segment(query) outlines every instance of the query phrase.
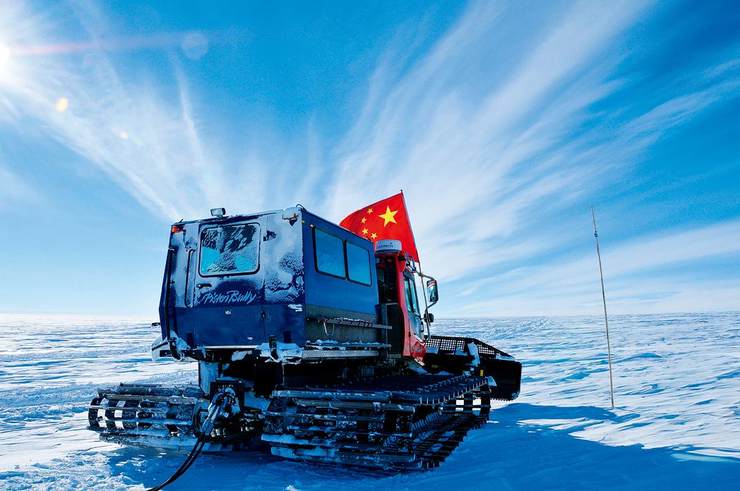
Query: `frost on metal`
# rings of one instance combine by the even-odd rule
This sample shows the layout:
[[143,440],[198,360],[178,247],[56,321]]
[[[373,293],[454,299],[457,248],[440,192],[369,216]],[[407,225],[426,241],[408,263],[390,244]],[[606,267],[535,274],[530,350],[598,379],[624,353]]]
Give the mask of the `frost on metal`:
[[264,343],[259,346],[260,354],[261,359],[266,357],[267,361],[279,363],[299,363],[303,355],[304,349],[293,343],[287,343],[277,342],[272,346],[268,343]]

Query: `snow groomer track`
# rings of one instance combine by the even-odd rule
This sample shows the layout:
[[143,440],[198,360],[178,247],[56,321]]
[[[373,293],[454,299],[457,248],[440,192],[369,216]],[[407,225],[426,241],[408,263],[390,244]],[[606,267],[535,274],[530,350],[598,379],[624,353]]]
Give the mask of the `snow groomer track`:
[[166,446],[192,445],[194,441],[194,414],[203,394],[198,386],[172,387],[164,387],[156,385],[130,384],[121,384],[112,388],[100,389],[97,397],[92,400],[88,413],[89,427],[112,441],[127,442],[145,441]]
[[423,469],[437,466],[457,447],[469,430],[486,422],[490,409],[489,377],[472,376],[428,375],[423,377],[397,376],[383,379],[374,384],[348,386],[320,389],[288,389],[275,391],[267,412],[262,440],[270,444],[272,453],[285,458],[308,461],[329,462],[386,469]]
[[[276,390],[264,415],[242,418],[238,437],[229,442],[228,435],[214,435],[210,446],[218,449],[250,444],[249,437],[259,440],[268,446],[273,455],[294,460],[333,463],[382,469],[424,469],[437,466],[461,443],[468,431],[486,422],[490,411],[491,394],[489,377],[466,375],[403,376],[399,375],[367,383],[323,388],[288,388]],[[192,445],[197,437],[195,429],[205,399],[198,386],[176,387],[123,384],[113,388],[101,390],[89,409],[89,426],[113,442],[155,444],[166,447],[184,447]],[[253,432],[244,431],[250,425]]]

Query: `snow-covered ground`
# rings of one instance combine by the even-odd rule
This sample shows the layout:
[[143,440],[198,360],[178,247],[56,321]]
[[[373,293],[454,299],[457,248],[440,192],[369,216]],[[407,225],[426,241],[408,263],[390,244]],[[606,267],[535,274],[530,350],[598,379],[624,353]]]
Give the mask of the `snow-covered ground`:
[[[481,337],[525,362],[521,398],[494,411],[491,424],[471,433],[457,450],[440,468],[427,472],[393,476],[379,476],[360,471],[285,462],[249,452],[203,456],[171,489],[455,489],[557,489],[561,488],[740,489],[740,313],[613,317],[611,323],[615,368],[616,410],[609,409],[608,377],[603,329],[600,318],[562,318],[442,320],[435,323],[435,332]],[[86,407],[97,386],[127,381],[185,381],[195,376],[192,364],[151,363],[147,348],[157,332],[142,322],[0,315],[0,489],[114,489],[155,485],[173,472],[183,459],[183,454],[108,444],[86,429]]]

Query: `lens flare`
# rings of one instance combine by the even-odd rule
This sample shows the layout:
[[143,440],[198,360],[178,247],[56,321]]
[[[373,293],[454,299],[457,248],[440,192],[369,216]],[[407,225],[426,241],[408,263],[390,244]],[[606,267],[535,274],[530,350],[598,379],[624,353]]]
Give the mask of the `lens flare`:
[[69,100],[65,97],[61,97],[56,101],[55,105],[55,109],[59,112],[64,112],[68,109],[69,105]]

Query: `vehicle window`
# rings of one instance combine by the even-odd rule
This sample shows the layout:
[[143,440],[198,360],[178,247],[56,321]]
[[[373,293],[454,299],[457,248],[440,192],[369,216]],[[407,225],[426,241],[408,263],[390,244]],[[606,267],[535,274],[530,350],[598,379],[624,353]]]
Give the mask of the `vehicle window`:
[[342,239],[315,228],[314,231],[314,241],[316,260],[316,266],[318,271],[335,276],[346,278],[344,254],[344,248]]
[[370,285],[371,283],[370,260],[370,256],[368,250],[351,243],[347,242],[346,247],[348,274],[349,279],[363,284]]
[[410,312],[418,314],[419,310],[414,283],[412,279],[405,277],[404,279],[406,298],[407,308]]
[[200,274],[204,276],[227,275],[252,273],[256,272],[259,266],[259,224],[235,224],[210,227],[206,228],[201,232],[200,247]]

